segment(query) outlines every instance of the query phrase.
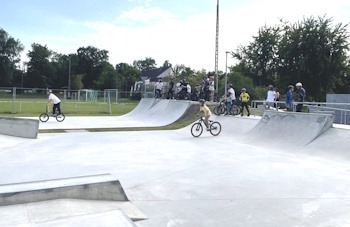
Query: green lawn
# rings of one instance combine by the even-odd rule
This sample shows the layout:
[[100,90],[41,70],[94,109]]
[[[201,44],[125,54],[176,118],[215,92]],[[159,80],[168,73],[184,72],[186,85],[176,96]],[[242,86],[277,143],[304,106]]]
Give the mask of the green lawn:
[[[106,102],[88,102],[69,100],[63,100],[61,103],[61,107],[62,111],[65,115],[76,116],[109,116],[111,115],[116,116],[125,114],[129,112],[136,107],[139,101],[137,100],[123,99],[119,99],[117,103],[113,103],[109,106]],[[39,116],[43,112],[45,112],[46,104],[47,103],[46,99],[39,98],[35,98],[29,99],[28,98],[22,99],[17,98],[14,102],[12,98],[5,98],[1,97],[0,100],[0,116],[7,117],[30,117]]]

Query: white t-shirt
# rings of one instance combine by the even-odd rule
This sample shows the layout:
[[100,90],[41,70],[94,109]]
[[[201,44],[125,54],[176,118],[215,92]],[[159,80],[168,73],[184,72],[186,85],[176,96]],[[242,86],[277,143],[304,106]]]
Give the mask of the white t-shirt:
[[155,85],[157,90],[161,90],[163,86],[163,83],[161,82],[157,82]]
[[215,81],[211,80],[209,82],[209,91],[214,91],[215,89],[214,82]]
[[275,100],[276,92],[272,90],[269,90],[267,93],[267,97],[266,101],[269,102],[274,102]]
[[229,95],[230,94],[229,98],[230,96],[231,100],[235,100],[236,99],[235,94],[235,92],[233,88],[229,88],[228,91]]
[[51,92],[48,98],[49,102],[50,100],[53,101],[54,104],[57,104],[61,102],[61,101],[57,96],[52,93]]
[[187,86],[187,93],[191,93],[191,87],[188,83]]

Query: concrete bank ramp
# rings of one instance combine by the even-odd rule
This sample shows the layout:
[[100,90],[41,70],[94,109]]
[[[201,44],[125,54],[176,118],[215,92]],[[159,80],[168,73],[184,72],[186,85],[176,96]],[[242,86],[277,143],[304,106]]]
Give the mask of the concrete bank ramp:
[[305,113],[287,112],[265,111],[260,121],[247,135],[247,139],[256,145],[269,145],[273,146],[275,145],[284,147],[289,146],[304,146],[309,144],[325,131],[332,127],[333,123],[333,116],[329,114],[317,114]]
[[39,125],[39,120],[20,118],[14,118],[0,117],[0,134],[18,137],[29,138],[33,139],[37,138],[38,131]]
[[[109,174],[96,175],[66,178],[41,181],[0,185],[0,216],[6,217],[8,213],[11,220],[14,211],[18,212],[15,218],[19,220],[23,219],[27,221],[28,217],[28,213],[33,214],[28,220],[45,220],[48,221],[60,218],[66,218],[82,214],[87,215],[114,210],[121,210],[132,220],[142,220],[147,218],[143,213],[136,208],[128,199],[119,181]],[[11,221],[3,217],[0,224]]]
[[142,98],[139,103],[133,110],[128,113],[123,116],[125,117],[136,117],[142,115],[154,106],[160,100],[157,100],[153,98]]

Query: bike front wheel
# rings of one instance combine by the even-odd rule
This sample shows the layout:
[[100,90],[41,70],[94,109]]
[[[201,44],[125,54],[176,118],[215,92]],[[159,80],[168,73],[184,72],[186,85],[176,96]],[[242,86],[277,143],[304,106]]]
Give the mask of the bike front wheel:
[[214,136],[216,136],[220,134],[221,130],[221,124],[218,122],[213,122],[210,126],[210,133]]
[[191,129],[191,133],[193,137],[198,137],[202,134],[203,130],[203,126],[199,123],[196,123],[192,125]]
[[57,115],[56,114],[56,119],[59,123],[60,122],[64,121],[65,117],[66,116],[62,113]]
[[49,119],[49,115],[47,113],[43,113],[39,116],[39,120],[42,122],[47,122]]

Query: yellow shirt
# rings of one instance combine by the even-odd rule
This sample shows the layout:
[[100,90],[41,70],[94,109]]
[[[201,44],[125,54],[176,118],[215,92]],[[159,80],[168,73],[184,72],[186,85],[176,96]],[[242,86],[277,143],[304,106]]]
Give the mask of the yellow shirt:
[[249,94],[245,92],[243,92],[240,94],[240,98],[242,102],[248,102],[250,98]]
[[211,116],[212,114],[209,108],[205,105],[200,107],[200,112],[204,112],[204,115],[207,116]]

